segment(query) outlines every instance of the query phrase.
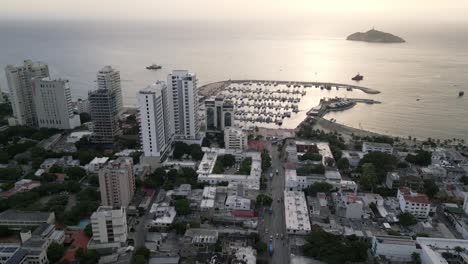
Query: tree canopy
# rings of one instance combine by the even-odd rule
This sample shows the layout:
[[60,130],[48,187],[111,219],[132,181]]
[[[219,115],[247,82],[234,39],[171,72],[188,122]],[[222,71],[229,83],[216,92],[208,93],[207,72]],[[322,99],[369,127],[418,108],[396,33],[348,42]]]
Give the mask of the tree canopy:
[[383,152],[379,152],[377,151],[375,152],[371,152],[365,155],[364,156],[361,160],[359,164],[359,167],[362,171],[362,165],[368,163],[369,163],[373,164],[376,172],[376,174],[380,183],[384,182],[386,177],[387,173],[392,170],[395,169],[398,162],[397,158],[394,156]]
[[416,165],[423,166],[428,166],[431,164],[432,160],[432,152],[430,152],[422,150],[417,150],[416,153],[416,155],[410,154],[407,155],[405,159],[408,162]]
[[398,215],[399,223],[404,226],[411,226],[417,224],[417,220],[412,214],[408,212],[405,212]]
[[366,163],[362,165],[362,172],[360,177],[360,181],[359,181],[362,188],[366,190],[373,190],[376,186],[378,182],[378,180],[375,168],[373,164],[371,163]]

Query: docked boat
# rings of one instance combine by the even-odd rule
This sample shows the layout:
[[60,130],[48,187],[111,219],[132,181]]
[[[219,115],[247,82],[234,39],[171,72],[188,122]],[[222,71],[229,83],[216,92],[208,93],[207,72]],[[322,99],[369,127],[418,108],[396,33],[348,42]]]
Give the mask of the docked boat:
[[162,66],[156,64],[152,64],[152,65],[146,67],[146,69],[151,70],[157,70],[162,68]]
[[363,80],[364,77],[362,75],[358,74],[351,79],[354,81],[359,81]]
[[459,94],[460,98],[461,97],[464,95],[464,91],[460,91]]

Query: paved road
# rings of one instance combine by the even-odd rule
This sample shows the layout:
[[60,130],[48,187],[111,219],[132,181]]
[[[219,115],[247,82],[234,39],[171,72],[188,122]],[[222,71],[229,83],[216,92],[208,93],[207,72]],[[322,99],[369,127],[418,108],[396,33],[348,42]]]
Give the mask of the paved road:
[[[272,158],[272,167],[266,174],[268,178],[268,183],[266,193],[273,198],[272,209],[273,207],[273,212],[270,216],[267,207],[263,216],[263,220],[259,226],[259,231],[262,240],[268,244],[271,236],[273,236],[273,240],[272,240],[274,251],[273,255],[270,260],[270,263],[275,264],[286,264],[290,262],[290,252],[288,240],[285,227],[284,206],[283,198],[284,194],[284,175],[283,162],[280,161],[276,145],[270,146],[269,147],[270,154]],[[284,234],[284,239],[276,238],[276,234]],[[272,180],[269,179],[270,171],[274,175]],[[268,234],[265,233],[265,228],[268,228]],[[276,174],[276,170],[278,170],[279,174]],[[277,202],[279,198],[280,202]]]

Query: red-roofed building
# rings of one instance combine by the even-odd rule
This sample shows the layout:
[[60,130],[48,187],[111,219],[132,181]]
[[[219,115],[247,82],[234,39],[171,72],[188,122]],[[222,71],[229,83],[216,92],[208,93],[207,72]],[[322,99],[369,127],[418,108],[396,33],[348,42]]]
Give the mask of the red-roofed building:
[[263,141],[259,140],[250,140],[249,139],[248,144],[249,149],[253,149],[261,152],[262,151],[263,151],[265,147],[265,143],[264,145]]
[[256,212],[253,210],[233,210],[232,212],[231,210],[231,214],[233,217],[250,218],[256,217]]
[[418,218],[427,218],[429,214],[431,205],[429,199],[427,195],[414,192],[409,188],[403,187],[398,189],[397,197],[399,202],[400,208],[402,212],[407,212]]

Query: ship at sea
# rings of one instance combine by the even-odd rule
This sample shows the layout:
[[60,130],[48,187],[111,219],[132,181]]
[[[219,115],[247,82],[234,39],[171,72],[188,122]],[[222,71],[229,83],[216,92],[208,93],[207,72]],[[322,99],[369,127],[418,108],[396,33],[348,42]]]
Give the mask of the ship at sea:
[[351,79],[354,81],[359,81],[363,80],[364,77],[362,75],[358,74]]
[[152,64],[152,65],[146,67],[146,69],[151,70],[157,70],[162,68],[162,66],[156,64]]
[[459,93],[459,97],[462,97],[464,95],[464,91],[460,91]]

